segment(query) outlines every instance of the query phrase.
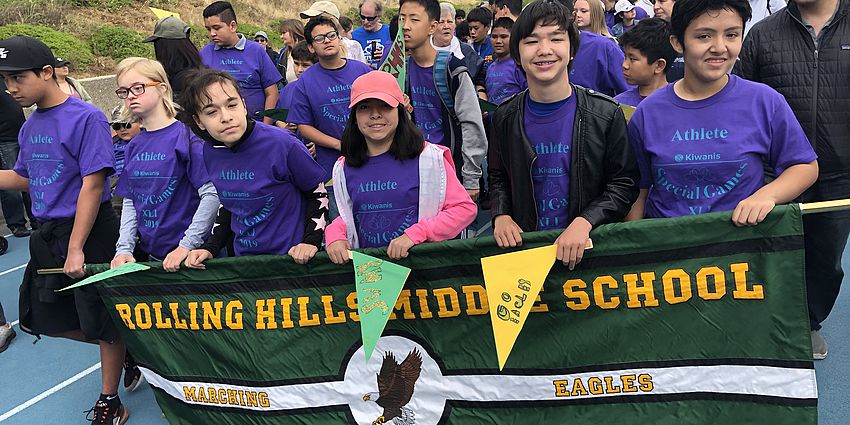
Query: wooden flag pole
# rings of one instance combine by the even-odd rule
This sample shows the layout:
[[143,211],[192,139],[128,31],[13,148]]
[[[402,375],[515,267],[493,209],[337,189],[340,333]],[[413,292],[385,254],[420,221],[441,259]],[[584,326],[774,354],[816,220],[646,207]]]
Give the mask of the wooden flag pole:
[[850,199],[842,199],[840,200],[835,200],[800,204],[800,208],[803,215],[817,213],[845,210],[850,209]]

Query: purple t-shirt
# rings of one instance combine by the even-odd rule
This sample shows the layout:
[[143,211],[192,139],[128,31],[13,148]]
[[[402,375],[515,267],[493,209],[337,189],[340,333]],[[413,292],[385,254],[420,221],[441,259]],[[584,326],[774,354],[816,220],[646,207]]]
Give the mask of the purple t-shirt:
[[528,98],[524,122],[526,134],[537,157],[533,164],[531,173],[538,217],[537,230],[549,230],[567,227],[569,208],[570,166],[573,128],[577,105],[576,96],[572,95],[564,101],[548,104],[537,103]]
[[645,99],[637,109],[629,124],[629,138],[634,148],[641,174],[640,188],[649,190],[645,211],[645,217],[671,217],[731,210],[764,185],[764,162],[768,163],[778,175],[791,166],[816,160],[816,156],[801,127],[784,98],[770,87],[731,75],[725,87],[712,97],[697,101],[687,101],[676,95],[672,83]]
[[144,130],[127,146],[125,168],[116,188],[116,194],[133,201],[136,216],[140,247],[145,252],[157,258],[164,258],[177,247],[200,204],[198,189],[210,180],[203,163],[203,141],[178,120],[167,127],[153,131]]
[[245,39],[240,33],[240,40],[234,48],[219,48],[217,51],[215,43],[210,43],[201,49],[200,54],[203,62],[208,68],[225,71],[232,75],[240,84],[240,92],[244,99],[250,115],[256,119],[262,119],[254,114],[265,109],[265,96],[264,89],[274,85],[281,79],[281,75],[263,47],[253,41]]
[[[92,105],[71,97],[61,104],[45,110],[37,109],[24,124],[19,133],[20,154],[13,170],[21,176],[29,179],[29,190],[32,200],[32,212],[39,222],[74,217],[83,177],[107,169],[107,176],[114,172],[114,163],[110,128],[104,113]],[[101,202],[107,202],[111,197],[108,177],[105,181]]]
[[[313,65],[302,73],[294,92],[288,118],[290,123],[311,125],[326,135],[337,139],[341,138],[350,114],[349,106],[351,87],[356,78],[371,71],[370,66],[362,62],[351,60],[346,60],[346,64],[342,68],[330,70],[324,68],[319,64]],[[325,183],[330,180],[334,163],[340,157],[340,151],[323,147],[316,144],[317,160],[325,172],[324,179]]]
[[113,155],[115,164],[114,169],[115,170],[113,176],[117,177],[121,175],[123,171],[125,162],[125,155],[127,147],[130,141],[128,140],[124,140],[116,136],[113,139]]
[[614,97],[614,99],[623,104],[630,106],[637,107],[646,97],[641,96],[639,91],[639,87],[634,87]]
[[413,115],[416,125],[422,132],[426,141],[436,144],[445,144],[443,125],[442,101],[437,91],[433,76],[433,66],[425,68],[419,66],[412,58],[409,62],[408,70],[410,89],[410,97],[413,108]]
[[267,254],[286,255],[289,249],[303,241],[305,228],[305,204],[303,192],[312,191],[323,181],[324,172],[311,156],[306,147],[285,130],[258,122],[248,138],[233,148],[204,143],[204,158],[207,169],[217,190],[221,204],[232,214],[231,227],[235,234],[234,249],[236,256]]
[[418,222],[419,184],[419,175],[418,158],[399,161],[388,152],[374,157],[370,157],[364,165],[358,168],[345,166],[346,187],[352,200],[355,225],[361,248],[387,247],[392,240],[402,235],[407,228]]
[[281,89],[280,94],[278,100],[276,104],[276,108],[283,109],[291,109],[293,97],[297,89],[297,85],[300,80],[296,80],[289,83]]
[[579,48],[573,61],[569,79],[570,83],[594,90],[612,97],[629,89],[622,72],[622,66],[625,55],[616,42],[604,36],[587,31],[581,31]]
[[515,94],[527,88],[527,80],[521,69],[511,57],[501,60],[497,60],[492,63],[487,70],[486,75],[486,88],[488,99],[491,103],[500,104],[506,99]]

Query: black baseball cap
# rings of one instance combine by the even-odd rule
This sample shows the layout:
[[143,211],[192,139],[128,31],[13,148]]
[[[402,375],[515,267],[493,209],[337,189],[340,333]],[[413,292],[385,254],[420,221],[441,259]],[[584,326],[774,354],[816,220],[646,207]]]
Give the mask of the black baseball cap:
[[55,66],[56,60],[50,48],[42,42],[34,38],[26,36],[17,36],[0,40],[0,71],[19,71],[35,69],[40,69],[47,65],[51,66]]

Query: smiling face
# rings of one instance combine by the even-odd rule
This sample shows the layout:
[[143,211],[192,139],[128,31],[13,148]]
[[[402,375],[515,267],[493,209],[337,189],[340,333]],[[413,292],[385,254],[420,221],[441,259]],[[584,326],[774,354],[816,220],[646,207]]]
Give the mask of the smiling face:
[[374,99],[368,99],[355,104],[355,114],[358,128],[368,143],[379,145],[383,145],[392,144],[398,124],[398,109],[390,106],[382,100]]
[[567,68],[570,60],[570,42],[566,31],[556,25],[549,25],[545,26],[537,24],[531,34],[519,41],[519,48],[520,64],[525,71],[529,84],[535,83],[542,86],[547,86],[559,80],[568,81]]
[[[330,25],[321,24],[313,27],[311,34],[313,41],[307,45],[309,50],[317,55],[321,59],[334,59],[338,57],[340,53],[340,46],[341,40],[338,34],[337,29]],[[321,42],[320,42],[315,39],[319,36],[324,36],[325,39]]]
[[135,116],[141,119],[151,114],[151,112],[163,105],[162,98],[166,90],[166,86],[162,84],[154,86],[144,86],[144,92],[138,95],[134,94],[129,88],[142,84],[153,82],[153,80],[142,75],[133,69],[129,69],[128,71],[120,75],[117,80],[118,86],[129,90],[127,97],[124,101],[124,107]]
[[575,22],[578,27],[583,30],[589,28],[591,24],[591,14],[589,5],[588,0],[577,0],[574,5],[574,10]]
[[506,57],[510,54],[509,49],[511,32],[505,28],[501,27],[494,27],[491,33],[491,42],[493,49],[495,55],[500,58]]
[[406,48],[414,50],[428,43],[430,36],[437,30],[437,21],[433,21],[428,15],[426,9],[420,4],[416,2],[405,2],[401,7],[399,14],[400,25],[402,26]]
[[675,36],[671,36],[672,45],[685,58],[685,77],[693,82],[708,84],[716,82],[726,77],[736,61],[741,50],[744,26],[741,16],[733,10],[723,9],[715,11],[708,11],[690,22],[685,31],[684,40],[680,41]]
[[215,139],[230,147],[240,140],[247,130],[247,110],[237,88],[230,84],[215,83],[206,88],[205,98],[199,103],[203,104],[198,115],[193,117],[198,126],[209,133]]
[[438,24],[437,29],[433,36],[433,41],[436,46],[441,47],[449,46],[454,35],[456,25],[454,17],[447,13],[443,13]]
[[235,21],[228,22],[230,23],[223,22],[219,16],[213,16],[204,19],[204,25],[212,42],[221,47],[233,47],[239,40],[237,33],[237,25]]

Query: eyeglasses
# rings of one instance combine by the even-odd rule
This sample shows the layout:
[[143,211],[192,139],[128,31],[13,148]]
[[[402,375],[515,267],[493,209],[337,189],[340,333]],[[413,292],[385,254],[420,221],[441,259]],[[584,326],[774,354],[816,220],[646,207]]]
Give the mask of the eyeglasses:
[[132,127],[132,123],[113,123],[112,122],[111,127],[114,131],[127,130],[131,128]]
[[149,82],[145,83],[138,83],[133,85],[128,88],[121,87],[114,91],[119,99],[127,99],[130,93],[134,95],[138,96],[145,93],[145,87],[150,87],[157,86],[163,83],[160,82]]
[[338,38],[338,34],[336,31],[332,31],[325,34],[321,34],[319,35],[313,36],[313,43],[323,43],[327,40],[328,41],[332,41],[337,39]]
[[361,20],[368,21],[374,21],[380,18],[380,15],[372,16],[359,15],[361,19]]

